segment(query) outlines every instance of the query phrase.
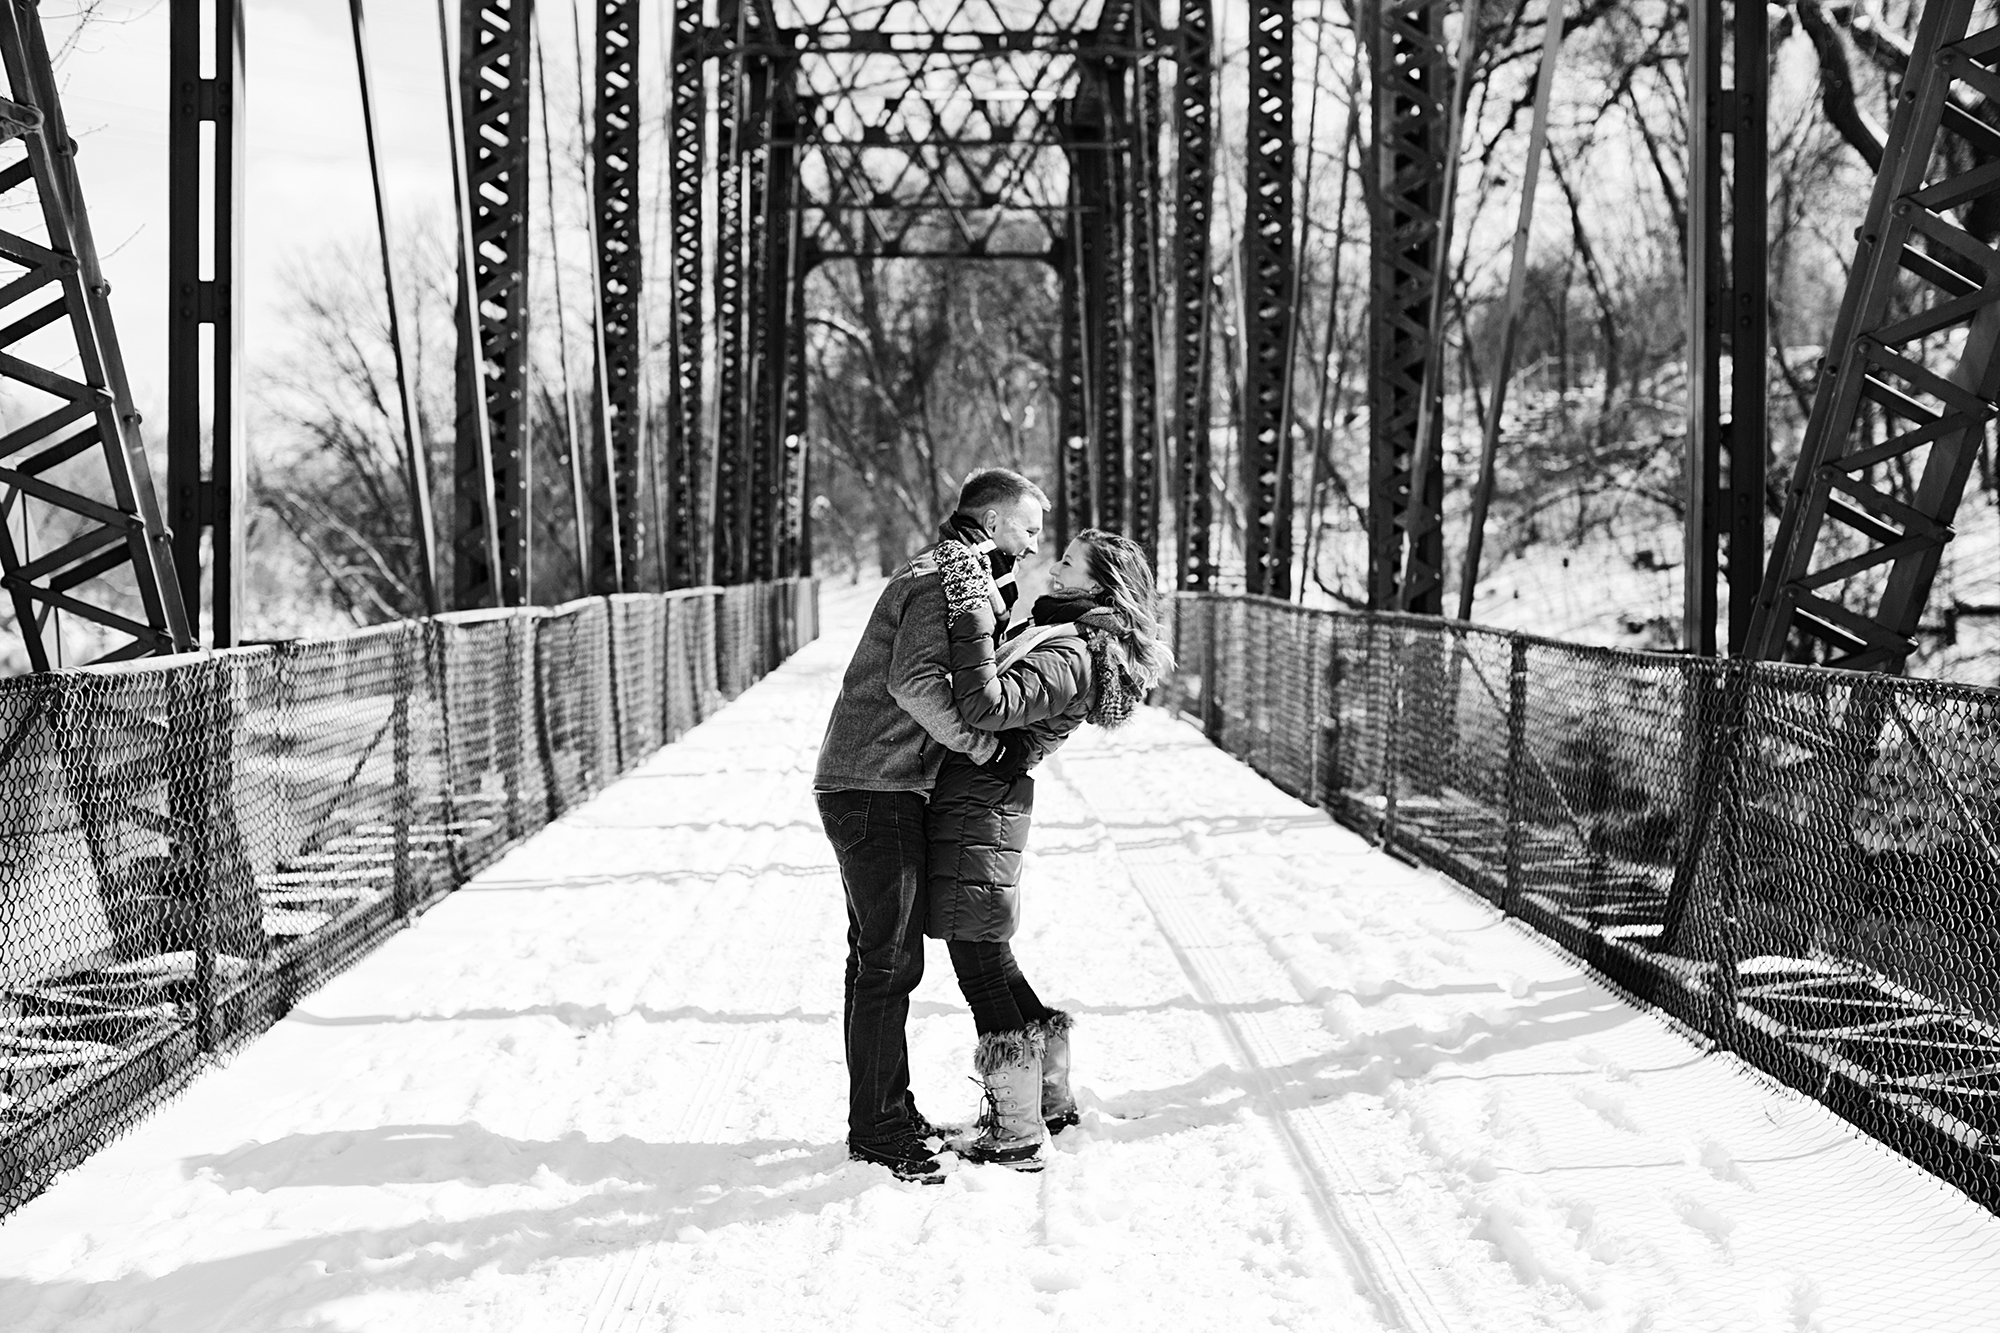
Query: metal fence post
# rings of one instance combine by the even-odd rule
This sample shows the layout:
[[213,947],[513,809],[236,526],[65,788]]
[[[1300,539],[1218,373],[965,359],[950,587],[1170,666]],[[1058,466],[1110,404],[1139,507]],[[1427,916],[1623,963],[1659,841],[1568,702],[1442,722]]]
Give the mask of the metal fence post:
[[1389,668],[1389,706],[1382,739],[1382,779],[1384,794],[1384,808],[1377,844],[1386,849],[1393,847],[1397,830],[1397,801],[1401,755],[1397,742],[1403,719],[1404,653],[1405,636],[1392,634]]
[[1740,908],[1742,804],[1741,777],[1742,752],[1752,665],[1740,658],[1723,662],[1725,708],[1722,723],[1723,756],[1718,775],[1717,812],[1719,816],[1717,871],[1718,888],[1717,969],[1711,1035],[1725,1042],[1735,1021]]
[[626,765],[624,727],[625,703],[621,682],[621,668],[618,647],[618,604],[612,597],[605,597],[606,641],[606,686],[610,712],[611,751],[607,779],[600,787],[609,785],[608,779],[624,773]]
[[1222,730],[1218,663],[1219,661],[1217,615],[1218,601],[1205,595],[1202,602],[1204,613],[1204,671],[1202,717],[1204,734],[1213,743],[1220,744]]
[[1512,915],[1516,910],[1519,896],[1523,829],[1523,772],[1526,756],[1527,642],[1521,635],[1509,635],[1510,666],[1505,779],[1506,825],[1505,836],[1505,878],[1502,897],[1503,914]]
[[532,625],[523,626],[524,613],[516,609],[502,624],[504,651],[500,662],[504,697],[499,701],[498,720],[501,739],[497,756],[502,772],[507,840],[511,844],[523,835],[522,796],[525,762],[522,735],[524,720],[521,706],[523,685],[521,644]]
[[393,764],[392,825],[392,891],[396,915],[407,922],[414,914],[414,885],[412,881],[411,847],[414,806],[410,706],[413,684],[411,632],[407,628],[397,638],[393,678],[392,727]]
[[1318,725],[1324,737],[1316,777],[1322,796],[1322,807],[1334,811],[1338,801],[1344,805],[1344,790],[1341,784],[1341,745],[1343,737],[1341,688],[1343,683],[1341,668],[1342,657],[1339,636],[1341,620],[1335,613],[1321,612],[1328,622],[1327,658],[1323,675],[1325,709]]
[[166,688],[183,704],[180,724],[185,743],[182,772],[169,783],[170,810],[177,832],[169,874],[175,889],[171,894],[187,921],[193,965],[193,1015],[197,1047],[204,1054],[216,1050],[216,1000],[217,929],[211,837],[214,793],[219,665],[211,658],[187,663],[173,671]]

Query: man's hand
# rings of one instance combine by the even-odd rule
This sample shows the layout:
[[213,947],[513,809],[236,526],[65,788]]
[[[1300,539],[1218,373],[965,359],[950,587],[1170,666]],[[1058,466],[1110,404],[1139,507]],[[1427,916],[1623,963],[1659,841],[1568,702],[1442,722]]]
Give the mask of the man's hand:
[[983,767],[990,773],[1004,780],[1009,780],[1022,776],[1033,763],[1032,745],[1026,730],[1012,729],[995,734],[1000,746]]

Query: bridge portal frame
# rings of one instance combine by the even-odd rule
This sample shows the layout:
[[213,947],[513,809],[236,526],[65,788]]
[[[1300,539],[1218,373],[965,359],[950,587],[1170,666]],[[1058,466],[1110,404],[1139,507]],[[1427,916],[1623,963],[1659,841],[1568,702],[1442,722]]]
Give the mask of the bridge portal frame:
[[[0,377],[26,384],[57,403],[0,437],[0,483],[9,512],[31,499],[70,516],[76,530],[69,540],[38,554],[15,540],[12,511],[0,526],[0,580],[9,594],[33,671],[46,671],[59,663],[60,638],[48,632],[48,617],[70,613],[115,638],[99,660],[118,660],[194,649],[193,630],[132,397],[75,163],[76,144],[69,135],[39,16],[30,5],[0,4],[0,56],[12,98],[0,100],[0,136],[22,139],[27,155],[0,174],[0,198],[32,203],[47,232],[38,242],[0,228],[0,252],[21,271],[5,288],[11,304],[53,287],[49,298],[7,323],[10,351],[0,362]],[[33,349],[21,340],[56,326],[72,335],[72,349]],[[60,469],[94,451],[104,470],[78,482]],[[105,579],[128,571],[135,583],[137,617]],[[108,481],[109,502],[92,481]]]

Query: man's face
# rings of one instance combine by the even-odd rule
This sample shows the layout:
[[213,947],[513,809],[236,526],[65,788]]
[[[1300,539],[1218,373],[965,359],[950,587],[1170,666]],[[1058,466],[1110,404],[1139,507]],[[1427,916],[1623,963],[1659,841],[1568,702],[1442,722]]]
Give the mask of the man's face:
[[1017,558],[1035,554],[1043,523],[1043,510],[1033,499],[1025,497],[1018,501],[985,509],[979,517],[998,548]]

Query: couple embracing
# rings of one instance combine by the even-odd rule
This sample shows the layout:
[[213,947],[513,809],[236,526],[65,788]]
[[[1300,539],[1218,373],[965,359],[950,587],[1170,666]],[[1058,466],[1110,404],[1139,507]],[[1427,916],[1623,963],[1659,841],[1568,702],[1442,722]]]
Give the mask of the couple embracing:
[[[970,476],[936,545],[897,571],[875,606],[833,708],[814,779],[818,805],[843,881],[849,920],[843,1028],[850,1085],[847,1146],[855,1159],[882,1164],[903,1180],[940,1181],[936,1154],[947,1143],[964,1158],[1037,1171],[1045,1138],[1078,1120],[1069,1085],[1070,1014],[1045,1005],[1023,975],[1009,944],[1017,926],[1019,877],[1033,806],[1032,769],[1085,721],[1109,727],[1123,722],[1172,661],[1160,629],[1151,563],[1130,538],[1094,530],[1080,533],[1047,573],[1047,590],[1029,606],[1018,606],[1015,565],[1035,553],[1049,501],[1019,473],[991,468]],[[972,1130],[953,1138],[926,1119],[910,1097],[906,1026],[910,994],[923,976],[925,935],[944,940],[977,1033],[973,1064],[984,1089],[984,1108]]]

